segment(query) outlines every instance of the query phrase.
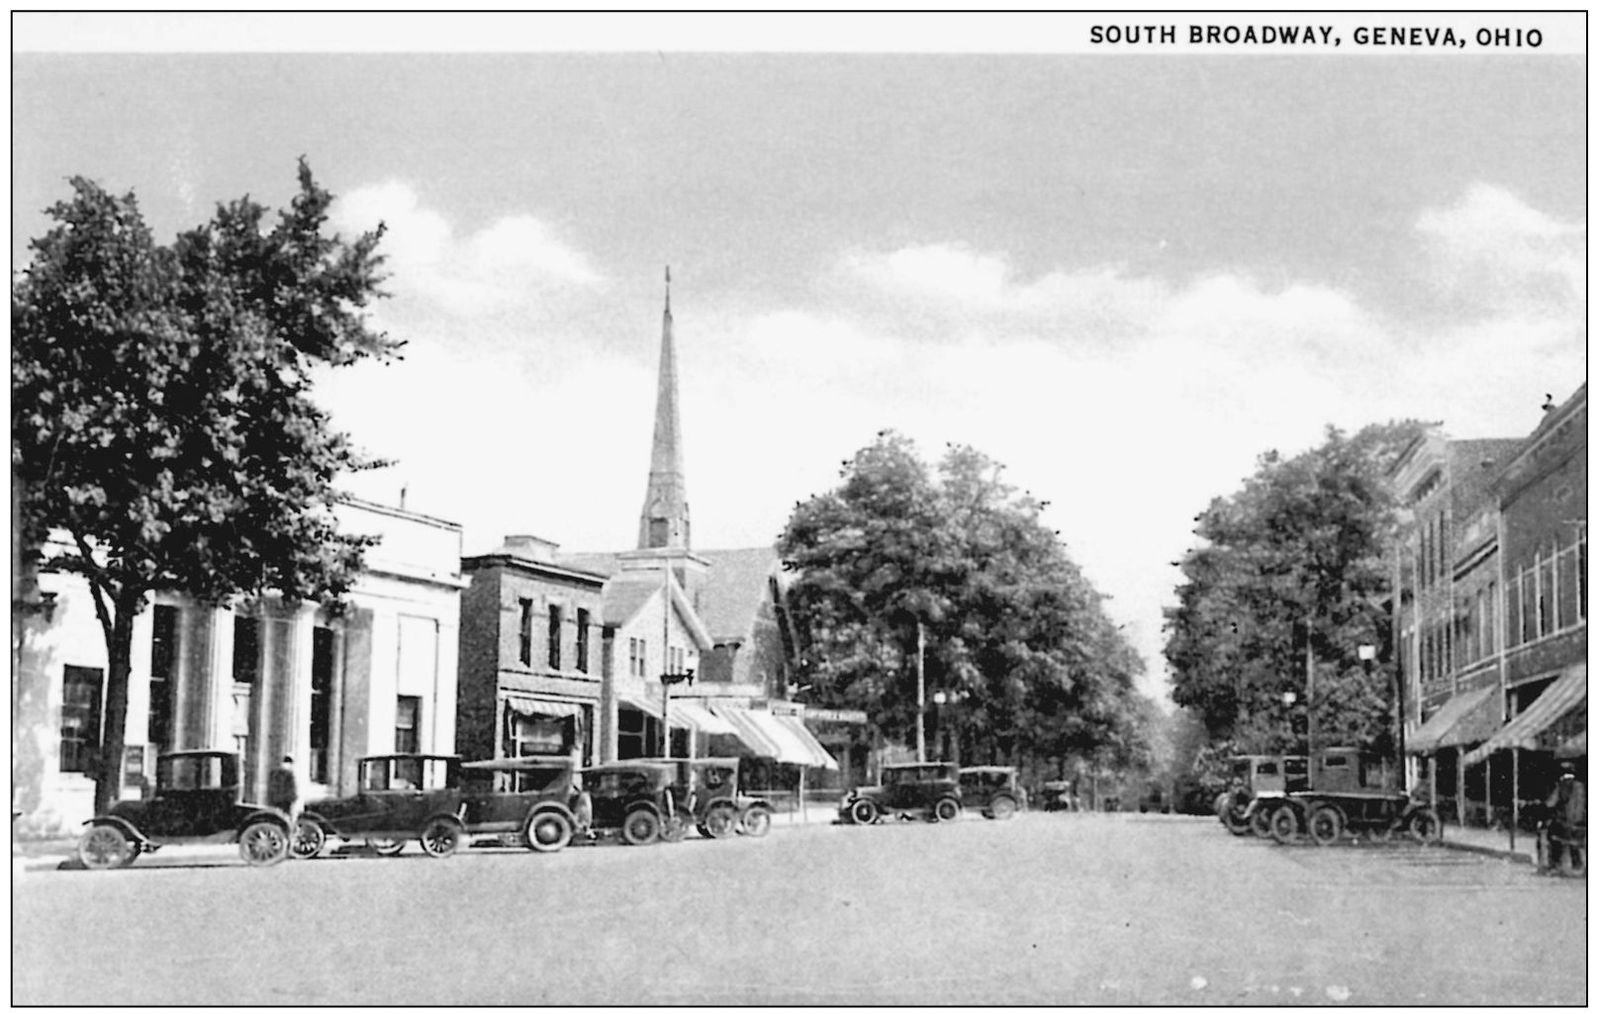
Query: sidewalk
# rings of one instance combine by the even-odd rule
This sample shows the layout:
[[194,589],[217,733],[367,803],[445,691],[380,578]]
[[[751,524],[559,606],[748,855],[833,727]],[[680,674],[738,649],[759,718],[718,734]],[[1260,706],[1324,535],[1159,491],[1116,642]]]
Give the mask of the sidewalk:
[[1536,862],[1536,832],[1516,830],[1513,849],[1508,831],[1474,827],[1463,827],[1451,824],[1444,824],[1441,845],[1445,847],[1499,856],[1517,862],[1532,863]]

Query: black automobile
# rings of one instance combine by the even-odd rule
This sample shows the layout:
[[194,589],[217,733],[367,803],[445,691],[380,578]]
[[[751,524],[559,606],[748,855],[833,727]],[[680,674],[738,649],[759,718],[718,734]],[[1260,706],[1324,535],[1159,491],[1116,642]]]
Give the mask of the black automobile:
[[571,842],[577,821],[573,811],[576,766],[571,759],[556,757],[513,757],[462,763],[462,820],[468,836],[495,836],[504,844],[523,846],[537,852],[557,852]]
[[154,793],[149,799],[119,801],[109,811],[90,820],[77,845],[77,857],[87,869],[101,870],[130,865],[139,855],[172,844],[236,841],[245,863],[256,866],[274,865],[289,856],[290,834],[287,815],[276,809],[243,803],[239,754],[219,751],[181,751],[162,755],[157,760]]
[[890,814],[908,817],[919,816],[933,820],[952,820],[960,816],[963,807],[958,768],[951,762],[886,765],[881,769],[879,785],[852,789],[840,803],[839,818],[842,823],[871,824]]
[[732,757],[692,758],[670,760],[676,770],[674,802],[685,820],[693,823],[702,837],[719,839],[739,834],[760,838],[769,831],[772,820],[772,807],[766,800],[740,793],[740,759]]
[[959,769],[959,779],[962,807],[978,810],[987,819],[1009,819],[1019,810],[1025,808],[1026,793],[1019,784],[1017,768],[1005,766],[976,766]]
[[626,761],[602,764],[583,769],[580,776],[583,790],[575,807],[582,830],[591,838],[619,837],[628,845],[643,845],[663,841],[677,841],[683,838],[685,823],[678,811],[674,790],[677,773],[674,763],[658,761]]
[[[358,790],[354,795],[317,801],[303,812],[295,849],[305,855],[316,855],[328,837],[337,836],[348,841],[362,841],[381,855],[397,855],[411,839],[418,840],[426,855],[443,859],[455,853],[466,833],[461,817],[460,758],[452,755],[398,754],[365,757],[359,763]],[[306,824],[316,829],[308,834]]]

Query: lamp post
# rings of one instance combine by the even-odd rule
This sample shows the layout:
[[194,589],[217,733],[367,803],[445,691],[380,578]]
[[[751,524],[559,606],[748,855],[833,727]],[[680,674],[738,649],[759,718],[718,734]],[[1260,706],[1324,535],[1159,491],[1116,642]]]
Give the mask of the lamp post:
[[945,745],[940,748],[940,760],[948,760],[948,750],[947,745],[948,737],[945,731],[942,713],[943,706],[950,699],[944,690],[940,689],[934,692],[933,699],[935,706],[935,729],[937,737]]
[[926,759],[925,713],[926,708],[925,667],[925,632],[923,622],[917,621],[917,663],[916,667],[917,683],[916,748],[917,763],[925,763]]
[[681,672],[673,673],[663,672],[659,678],[663,688],[662,733],[662,755],[666,758],[671,758],[671,731],[669,723],[669,712],[671,689],[673,685],[686,682],[692,684],[694,676],[694,670],[686,670]]

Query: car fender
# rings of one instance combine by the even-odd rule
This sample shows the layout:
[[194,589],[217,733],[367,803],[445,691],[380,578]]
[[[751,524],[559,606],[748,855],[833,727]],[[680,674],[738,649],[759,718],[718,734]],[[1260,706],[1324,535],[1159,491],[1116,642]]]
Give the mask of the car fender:
[[464,831],[464,823],[460,809],[455,811],[441,810],[431,813],[421,824],[419,828],[425,826],[435,820],[446,820],[455,824]]
[[636,801],[627,805],[623,814],[630,814],[642,809],[650,812],[658,818],[663,816],[659,807],[653,803],[648,801]]
[[134,825],[124,818],[110,815],[102,815],[83,822],[83,827],[102,826],[108,826],[116,828],[132,841],[143,844],[149,841],[148,837],[139,831]]
[[236,827],[234,833],[234,841],[238,840],[246,828],[256,823],[267,822],[277,825],[284,833],[292,838],[292,833],[287,815],[280,811],[269,809],[262,809],[245,816]]
[[534,817],[544,813],[554,812],[559,814],[572,823],[576,823],[575,816],[571,808],[557,800],[545,800],[535,804],[529,809],[526,819],[530,821]]

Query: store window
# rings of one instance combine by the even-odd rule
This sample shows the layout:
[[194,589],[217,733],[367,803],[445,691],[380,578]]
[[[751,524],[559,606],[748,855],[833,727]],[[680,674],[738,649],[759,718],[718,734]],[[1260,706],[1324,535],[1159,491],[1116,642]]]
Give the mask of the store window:
[[104,674],[103,669],[68,665],[63,669],[63,686],[60,734],[60,771],[94,775],[101,743],[101,715]]
[[161,752],[172,748],[173,691],[176,685],[178,653],[178,608],[167,605],[156,605],[152,613],[151,664],[149,686],[150,700],[146,742]]
[[397,699],[395,734],[395,753],[420,753],[421,697],[401,695]]

